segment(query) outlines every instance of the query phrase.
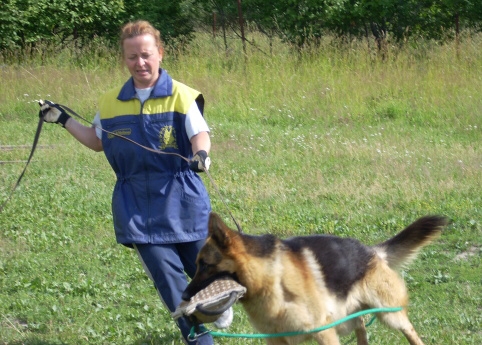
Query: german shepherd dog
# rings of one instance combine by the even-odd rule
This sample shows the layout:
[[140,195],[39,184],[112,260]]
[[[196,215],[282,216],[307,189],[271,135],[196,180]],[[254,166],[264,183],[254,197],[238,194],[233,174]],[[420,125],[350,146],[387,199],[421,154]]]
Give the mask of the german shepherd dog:
[[[254,328],[260,332],[269,334],[312,330],[343,318],[350,314],[363,310],[374,308],[403,307],[401,311],[376,314],[377,318],[388,326],[401,331],[412,345],[423,344],[407,316],[408,294],[403,280],[396,271],[407,264],[415,257],[419,250],[440,235],[448,220],[441,216],[426,216],[417,220],[391,239],[374,246],[365,246],[355,239],[324,235],[300,236],[282,240],[273,235],[251,236],[230,229],[217,214],[211,213],[209,221],[209,235],[197,258],[197,272],[183,294],[183,299],[188,300],[218,277],[229,276],[247,288],[246,293],[240,300]],[[358,345],[368,345],[363,319],[358,317],[321,332],[298,335],[266,338],[268,345],[294,345],[313,338],[318,344],[331,345],[340,344],[338,335],[345,335],[355,330]]]

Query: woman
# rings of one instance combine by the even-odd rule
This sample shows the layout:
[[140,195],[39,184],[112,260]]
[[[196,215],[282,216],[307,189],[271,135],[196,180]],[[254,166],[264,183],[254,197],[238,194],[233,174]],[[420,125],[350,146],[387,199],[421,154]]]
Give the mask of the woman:
[[[208,195],[200,177],[195,173],[209,168],[208,152],[211,146],[208,127],[203,118],[204,99],[201,93],[172,79],[160,66],[164,53],[159,31],[145,21],[127,23],[121,30],[121,44],[123,60],[132,77],[122,86],[109,91],[100,97],[99,110],[91,127],[84,126],[50,101],[43,102],[40,114],[46,122],[59,123],[80,142],[91,149],[104,152],[117,177],[112,199],[112,209],[117,242],[135,249],[147,274],[153,281],[163,303],[173,313],[181,300],[181,295],[187,284],[185,273],[192,277],[195,272],[195,259],[207,234],[208,215],[211,209]],[[213,341],[211,335],[207,334],[190,342],[188,336],[192,326],[186,318],[180,318],[178,324],[185,342],[210,345]],[[215,324],[221,328],[228,327],[232,320],[231,308]],[[163,154],[151,152],[117,135],[122,136],[155,150],[161,150]],[[189,158],[189,163],[178,156]]]

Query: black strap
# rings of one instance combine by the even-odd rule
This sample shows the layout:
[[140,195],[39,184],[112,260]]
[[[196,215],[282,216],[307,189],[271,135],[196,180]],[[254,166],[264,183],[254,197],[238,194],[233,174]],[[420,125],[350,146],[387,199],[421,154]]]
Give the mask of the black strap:
[[16,183],[10,193],[10,194],[0,207],[0,213],[2,212],[5,206],[11,198],[14,192],[19,185],[22,179],[31,160],[36,149],[39,139],[43,123],[43,117],[39,117],[39,120],[32,147],[30,154],[25,166]]

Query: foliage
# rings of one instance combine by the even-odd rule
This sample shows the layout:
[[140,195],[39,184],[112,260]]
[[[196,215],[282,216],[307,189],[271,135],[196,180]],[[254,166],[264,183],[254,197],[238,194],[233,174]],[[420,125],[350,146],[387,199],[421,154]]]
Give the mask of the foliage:
[[209,31],[217,30],[216,25],[221,28],[226,49],[229,49],[228,37],[231,33],[237,38],[241,37],[240,21],[272,39],[278,37],[299,48],[320,44],[321,39],[334,33],[344,40],[363,37],[375,39],[381,51],[390,42],[399,44],[421,38],[445,41],[468,29],[476,32],[482,28],[482,2],[473,0],[423,0],[287,0],[272,2],[261,0],[240,0],[242,11],[238,11],[237,0],[184,0],[180,1],[152,0],[5,0],[0,8],[0,52],[5,56],[28,48],[34,51],[45,42],[61,46],[71,41],[81,47],[95,38],[110,44],[116,43],[120,26],[129,20],[142,19],[151,21],[161,32],[166,44],[175,48],[186,46],[193,38],[195,32],[200,30]]
[[186,8],[182,1],[170,1],[148,0],[143,1],[133,0],[124,0],[126,8],[126,20],[132,20],[141,19],[150,21],[161,33],[163,40],[165,44],[175,46],[180,45],[184,45],[190,41],[194,32],[193,23],[191,19],[195,14],[189,12],[191,8]]
[[97,36],[109,38],[117,34],[124,10],[123,0],[108,0],[99,2],[94,0],[6,0],[4,4],[0,9],[0,15],[2,19],[0,27],[0,50],[11,48],[25,48],[32,44],[47,40],[53,40],[57,43],[63,44],[70,40],[74,40],[82,45]]
[[[270,36],[275,33],[287,41],[299,47],[316,43],[320,37],[334,32],[344,38],[373,36],[378,40],[386,40],[391,36],[395,42],[401,43],[413,37],[442,40],[453,35],[457,21],[460,29],[479,29],[482,7],[481,3],[476,1],[457,1],[449,0],[439,1],[427,0],[422,2],[413,0],[406,1],[398,0],[289,0],[273,2],[269,2],[258,0],[243,0],[243,11],[246,21],[254,24],[259,31]],[[231,7],[222,8],[232,11],[221,11],[219,7],[222,2],[216,2],[220,13],[229,12],[232,18],[234,13]]]
[[186,8],[181,6],[181,2],[148,0],[144,1],[122,0],[5,0],[0,9],[0,51],[6,57],[9,52],[29,49],[33,50],[50,45],[62,47],[73,41],[78,48],[88,44],[94,39],[100,39],[110,45],[117,43],[120,26],[129,20],[142,19],[151,21],[161,32],[166,44],[185,43],[189,41],[193,32],[193,27],[188,15]]

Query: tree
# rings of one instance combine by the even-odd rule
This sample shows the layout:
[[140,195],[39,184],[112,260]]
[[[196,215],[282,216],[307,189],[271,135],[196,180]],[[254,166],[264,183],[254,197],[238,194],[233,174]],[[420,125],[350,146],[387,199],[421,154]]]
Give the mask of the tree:
[[97,36],[110,38],[118,33],[118,28],[122,20],[124,9],[122,0],[6,0],[5,6],[0,8],[0,46],[0,50],[17,48],[24,49],[29,45],[34,45],[43,41],[56,42],[62,44],[74,40],[81,44],[86,42]]
[[190,41],[194,30],[191,18],[193,14],[189,12],[190,6],[183,6],[187,1],[133,0],[3,0],[4,4],[0,8],[0,50],[24,49],[29,46],[36,45],[43,41],[62,45],[72,42],[78,47],[89,42],[95,37],[99,37],[108,42],[117,42],[121,26],[129,20],[140,19],[148,20],[161,31],[164,41],[168,44]]
[[478,31],[482,29],[482,2],[478,0],[280,0],[276,1],[256,0],[112,0],[3,0],[0,9],[0,51],[22,49],[35,46],[42,42],[47,42],[63,45],[74,41],[76,46],[81,46],[97,37],[108,42],[117,42],[120,27],[129,20],[144,19],[149,21],[160,30],[164,41],[168,45],[184,45],[192,39],[194,32],[202,27],[213,29],[213,18],[221,28],[227,49],[228,31],[241,38],[238,5],[240,1],[245,22],[270,38],[277,36],[299,48],[315,44],[325,35],[334,33],[344,39],[352,37],[374,37],[381,50],[388,39],[401,44],[414,37],[441,40],[450,39],[466,28]]

